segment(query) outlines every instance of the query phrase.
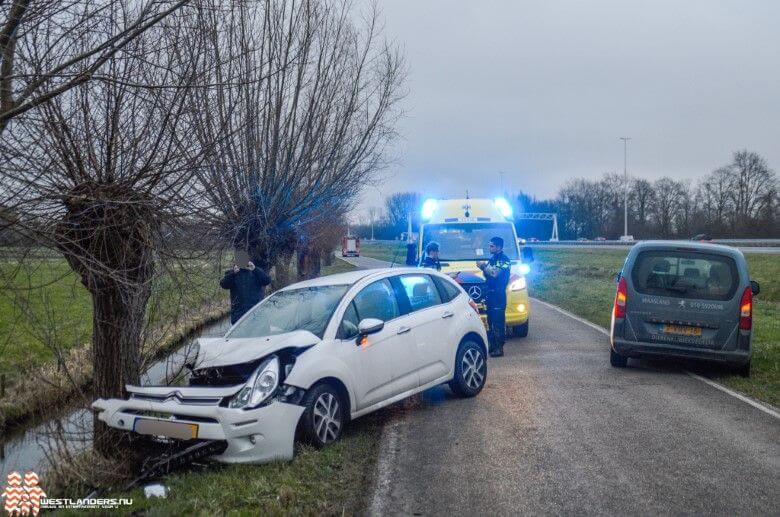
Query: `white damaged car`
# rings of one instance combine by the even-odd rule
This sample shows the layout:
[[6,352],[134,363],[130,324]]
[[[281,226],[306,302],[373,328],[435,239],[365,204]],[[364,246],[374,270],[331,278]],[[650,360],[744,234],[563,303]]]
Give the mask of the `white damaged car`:
[[319,448],[338,440],[349,421],[446,381],[459,396],[472,397],[481,391],[487,378],[487,335],[471,298],[448,276],[429,270],[402,268],[348,272],[297,283],[274,293],[249,311],[221,338],[200,339],[198,354],[188,386],[127,386],[128,399],[99,399],[92,404],[100,419],[112,427],[160,441],[190,444],[206,441],[225,444],[214,458],[219,461],[257,463],[278,459],[292,459],[296,434]]

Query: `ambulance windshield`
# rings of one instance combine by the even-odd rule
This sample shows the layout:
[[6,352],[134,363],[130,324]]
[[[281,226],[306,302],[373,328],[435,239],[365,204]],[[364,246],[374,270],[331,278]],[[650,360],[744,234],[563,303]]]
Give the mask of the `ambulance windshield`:
[[518,249],[511,223],[446,223],[444,224],[429,224],[424,226],[422,247],[423,251],[429,242],[434,241],[438,242],[440,246],[440,260],[445,261],[472,260],[485,260],[490,258],[488,247],[489,242],[492,237],[501,237],[504,241],[503,251],[510,259],[515,260],[519,259]]

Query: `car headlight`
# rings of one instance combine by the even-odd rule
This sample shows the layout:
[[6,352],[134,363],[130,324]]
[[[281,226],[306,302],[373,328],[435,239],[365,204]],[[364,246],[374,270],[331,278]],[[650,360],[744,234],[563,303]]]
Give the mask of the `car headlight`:
[[510,284],[510,290],[513,291],[517,291],[521,290],[526,289],[527,286],[525,278],[521,276],[516,279],[512,282]]
[[279,360],[277,356],[273,356],[261,364],[255,371],[244,386],[229,403],[229,408],[253,408],[259,405],[267,399],[276,390],[279,380]]

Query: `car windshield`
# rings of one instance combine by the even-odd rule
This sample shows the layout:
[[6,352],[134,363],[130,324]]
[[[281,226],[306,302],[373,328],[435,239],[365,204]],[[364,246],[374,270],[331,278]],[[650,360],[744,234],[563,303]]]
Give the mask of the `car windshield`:
[[307,330],[321,338],[329,321],[339,302],[350,285],[329,285],[279,291],[269,297],[256,306],[227,334],[226,338],[244,338],[270,336],[300,330]]
[[737,289],[738,275],[734,260],[724,255],[671,250],[669,251],[646,251],[639,254],[633,267],[632,278],[636,290],[643,294],[713,300],[729,300]]
[[504,253],[512,260],[518,259],[518,249],[511,223],[449,223],[445,224],[428,224],[423,227],[423,250],[429,242],[434,241],[438,243],[440,247],[439,258],[444,261],[485,259],[491,257],[488,248],[491,237],[501,237],[504,241]]

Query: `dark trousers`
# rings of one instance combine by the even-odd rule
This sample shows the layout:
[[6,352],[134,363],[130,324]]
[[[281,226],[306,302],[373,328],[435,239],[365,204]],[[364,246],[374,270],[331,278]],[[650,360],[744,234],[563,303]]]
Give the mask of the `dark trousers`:
[[505,341],[505,307],[488,307],[486,311],[488,327],[488,334],[490,350],[503,348]]

